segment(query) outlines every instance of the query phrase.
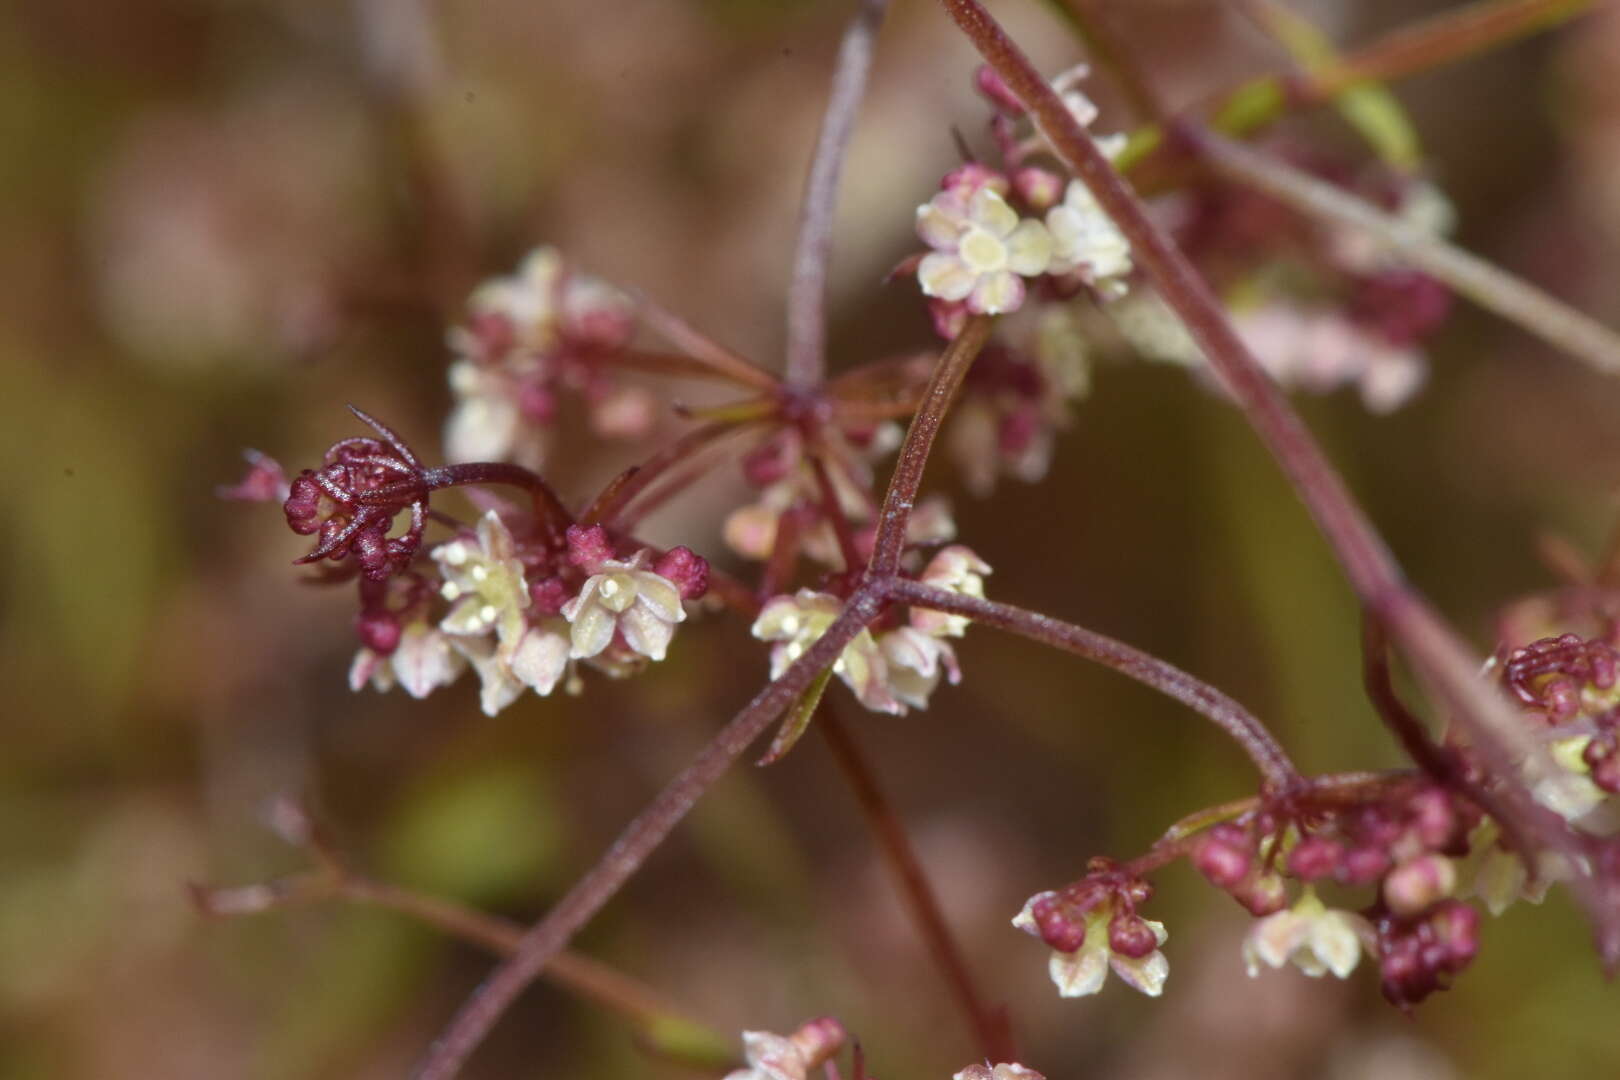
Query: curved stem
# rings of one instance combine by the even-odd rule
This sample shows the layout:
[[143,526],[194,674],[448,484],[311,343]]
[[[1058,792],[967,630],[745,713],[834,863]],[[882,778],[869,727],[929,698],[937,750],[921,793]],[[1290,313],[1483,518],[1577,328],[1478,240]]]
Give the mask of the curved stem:
[[659,450],[640,465],[632,467],[609,484],[579,517],[580,523],[588,525],[599,522],[612,529],[617,516],[642,492],[671,469],[682,464],[711,443],[738,429],[742,425],[721,421],[694,428]]
[[1260,720],[1229,696],[1167,662],[1110,637],[1040,613],[907,580],[899,580],[891,588],[892,598],[912,605],[959,616],[1020,635],[1108,667],[1153,688],[1211,719],[1238,743],[1253,762],[1269,787],[1284,792],[1300,784],[1301,776],[1279,743]]
[[988,1007],[979,995],[965,960],[940,907],[936,895],[908,839],[901,820],[879,784],[870,763],[832,705],[823,704],[818,725],[839,768],[849,784],[889,866],[897,880],[903,901],[976,1037],[980,1051],[991,1061],[1016,1061],[1005,1011]]
[[[559,536],[574,519],[555,492],[537,473],[518,465],[500,462],[478,462],[440,466],[423,470],[419,478],[429,491],[457,486],[499,484],[518,487],[530,492],[537,517]],[[389,490],[384,487],[377,494]]]
[[1341,224],[1375,237],[1406,262],[1446,283],[1460,294],[1607,374],[1620,374],[1620,335],[1542,290],[1439,237],[1404,222],[1344,190],[1243,145],[1205,131],[1190,136],[1201,155],[1225,175],[1262,192],[1305,215]]
[[[323,868],[258,884],[223,888],[192,886],[192,899],[203,914],[237,917],[334,901],[373,906],[394,912],[437,929],[444,934],[499,955],[511,955],[523,935],[520,923],[452,902],[357,874],[316,850]],[[724,1037],[688,1018],[651,987],[603,963],[572,951],[560,953],[546,973],[549,981],[630,1020],[647,1030],[680,1028],[689,1040],[717,1046],[725,1045]]]
[[664,790],[631,822],[609,850],[544,917],[525,932],[514,953],[472,995],[431,1050],[417,1076],[418,1080],[447,1080],[455,1076],[503,1012],[642,865],[710,787],[842,651],[844,647],[881,611],[881,600],[875,591],[856,592],[829,630],[778,678],[767,685]]
[[728,379],[743,386],[764,391],[774,391],[780,384],[775,376],[756,365],[746,357],[708,337],[685,320],[657,303],[644,293],[630,289],[642,321],[652,329],[689,356],[692,361],[708,368],[717,376]]
[[1318,524],[1364,605],[1380,620],[1452,712],[1486,766],[1503,784],[1524,825],[1542,843],[1588,869],[1570,882],[1595,927],[1600,953],[1609,965],[1620,964],[1620,908],[1590,872],[1590,864],[1568,834],[1526,808],[1537,805],[1521,778],[1528,761],[1538,776],[1559,777],[1556,767],[1504,698],[1477,675],[1481,664],[1457,635],[1407,584],[1388,550],[1292,408],[1238,336],[1209,287],[1159,227],[1034,67],[977,0],[942,0],[952,16],[1030,112],[1044,137],[1130,241],[1134,258],[1193,336]]
[[[906,437],[877,526],[874,554],[865,576],[833,623],[780,677],[769,683],[629,825],[610,849],[544,917],[527,930],[516,952],[473,993],[432,1048],[417,1075],[417,1080],[451,1080],[507,1008],[585,924],[620,890],[710,787],[840,655],[846,645],[884,610],[898,564],[910,513],[934,437],[962,379],[987,336],[991,320],[975,316],[941,356],[935,376]],[[893,548],[892,562],[884,564],[881,552]]]
[[839,183],[860,102],[864,95],[877,33],[887,7],[887,0],[859,0],[859,7],[843,36],[834,70],[832,86],[805,189],[787,299],[786,380],[792,385],[804,387],[818,385],[824,378],[826,333],[825,293],[835,209]]

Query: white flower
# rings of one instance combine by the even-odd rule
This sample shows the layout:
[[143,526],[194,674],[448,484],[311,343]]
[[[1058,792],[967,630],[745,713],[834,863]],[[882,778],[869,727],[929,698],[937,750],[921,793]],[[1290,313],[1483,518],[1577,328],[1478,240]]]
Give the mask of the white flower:
[[1498,916],[1516,901],[1522,898],[1538,905],[1544,900],[1551,882],[1565,876],[1563,860],[1549,852],[1537,858],[1538,873],[1532,882],[1522,856],[1502,846],[1500,828],[1488,817],[1473,829],[1468,838],[1469,853],[1459,869],[1458,897],[1479,896],[1492,916]]
[[1123,285],[1115,281],[1130,273],[1132,266],[1129,242],[1098,204],[1087,187],[1075,179],[1067,187],[1064,202],[1047,212],[1046,225],[1052,240],[1052,255],[1048,272],[1059,274],[1081,271],[1088,282],[1116,295],[1124,292]]
[[1248,973],[1251,977],[1258,976],[1262,964],[1278,969],[1291,962],[1309,977],[1318,977],[1330,971],[1339,978],[1346,978],[1358,964],[1363,946],[1373,949],[1376,932],[1366,919],[1352,912],[1327,908],[1309,888],[1294,906],[1257,920],[1245,939],[1242,951]]
[[566,622],[558,618],[549,618],[526,631],[513,651],[508,665],[513,676],[543,696],[548,696],[567,672],[571,653],[571,640]]
[[[1148,996],[1155,997],[1161,995],[1169,970],[1168,960],[1157,947],[1141,958],[1132,957],[1113,951],[1110,942],[1110,924],[1115,914],[1114,903],[1103,903],[1087,914],[1084,943],[1073,953],[1052,952],[1049,959],[1049,973],[1061,996],[1066,998],[1094,995],[1102,989],[1110,970],[1129,986]],[[1039,937],[1031,910],[1039,895],[1031,899],[1012,923],[1016,927]],[[1161,922],[1143,919],[1143,923],[1149,928],[1161,947],[1169,935]]]
[[917,210],[917,234],[935,250],[924,257],[918,267],[918,281],[926,295],[950,301],[966,301],[970,310],[983,314],[997,314],[1017,310],[1026,295],[1022,277],[1034,277],[1046,271],[1052,250],[1052,237],[1037,219],[1021,219],[1000,194],[988,187],[981,187],[965,201],[958,192],[943,191]]
[[907,625],[884,633],[876,639],[887,669],[887,688],[894,698],[911,707],[924,709],[943,672],[952,685],[959,684],[961,675],[954,652],[947,643]]
[[798,1047],[787,1037],[764,1031],[744,1031],[743,1036],[745,1056],[749,1068],[732,1071],[725,1080],[807,1080],[808,1064]]
[[985,1064],[971,1065],[955,1074],[952,1080],[1046,1080],[1043,1074],[1016,1063],[1003,1063],[992,1066]]
[[486,513],[477,526],[477,544],[463,537],[438,546],[431,554],[445,580],[440,594],[453,605],[439,626],[447,633],[462,636],[479,636],[494,630],[504,652],[515,648],[525,629],[524,610],[530,605],[530,596],[512,536],[498,515],[492,510]]
[[449,381],[455,403],[446,422],[443,439],[446,459],[451,462],[512,461],[536,469],[543,465],[550,440],[550,430],[525,418],[519,403],[514,379],[504,371],[486,368],[466,359],[452,363],[449,369]]
[[1300,308],[1282,301],[1273,301],[1234,315],[1234,327],[1268,373],[1284,388],[1323,394],[1346,384],[1356,384],[1369,411],[1386,414],[1404,403],[1420,388],[1427,374],[1423,355],[1415,349],[1390,344],[1363,330],[1338,312]]
[[[952,545],[940,550],[930,561],[919,576],[920,582],[960,595],[981,598],[985,596],[983,575],[991,573],[991,567],[965,545]],[[961,637],[970,621],[967,617],[913,607],[910,616],[910,625],[928,635]]]
[[630,649],[656,661],[664,658],[676,624],[686,618],[677,585],[647,568],[648,553],[642,550],[630,561],[607,560],[585,583],[580,593],[563,606],[560,613],[571,625],[572,655],[575,659],[595,657],[612,643],[618,632]]
[[[836,596],[802,588],[793,596],[779,596],[767,603],[753,625],[751,632],[758,640],[774,642],[771,652],[771,678],[776,679],[817,640],[837,618],[844,605]],[[864,706],[875,711],[903,714],[907,707],[895,697],[889,683],[888,663],[869,629],[862,629],[845,648],[833,665],[833,670],[849,687]]]
[[513,672],[509,664],[502,659],[494,643],[487,637],[461,637],[451,637],[451,644],[471,663],[481,682],[481,708],[486,715],[493,717],[519,697],[525,685]]

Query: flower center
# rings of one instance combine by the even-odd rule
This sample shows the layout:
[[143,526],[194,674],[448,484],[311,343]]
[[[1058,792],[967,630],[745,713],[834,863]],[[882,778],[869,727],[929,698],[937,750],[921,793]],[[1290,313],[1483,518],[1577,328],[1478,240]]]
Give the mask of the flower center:
[[999,271],[1005,268],[1008,258],[1006,246],[998,237],[982,227],[974,227],[962,239],[958,247],[959,257],[974,271],[981,274]]

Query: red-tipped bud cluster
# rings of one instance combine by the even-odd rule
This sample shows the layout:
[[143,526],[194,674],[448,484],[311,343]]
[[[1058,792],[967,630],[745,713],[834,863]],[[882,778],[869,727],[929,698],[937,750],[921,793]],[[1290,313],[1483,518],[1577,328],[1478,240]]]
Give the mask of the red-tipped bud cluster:
[[1135,959],[1146,957],[1158,948],[1158,938],[1146,921],[1133,912],[1120,912],[1109,922],[1109,943],[1111,951]]
[[1474,908],[1455,900],[1447,900],[1436,905],[1418,918],[1405,918],[1388,912],[1376,920],[1383,993],[1390,1002],[1405,1009],[1420,1002],[1435,991],[1447,988],[1452,977],[1467,967],[1477,953],[1479,945],[1479,914]]
[[[366,578],[376,582],[405,571],[421,546],[426,520],[428,491],[419,461],[397,435],[366,415],[355,410],[382,438],[359,437],[339,441],[328,450],[320,470],[303,470],[292,482],[283,506],[290,529],[301,535],[318,535],[316,547],[296,562],[308,563],[326,559],[341,561],[352,555]],[[395,514],[408,509],[412,518],[406,531],[397,537],[388,536]]]
[[1158,939],[1147,922],[1136,915],[1135,908],[1152,897],[1153,887],[1145,879],[1122,872],[1110,859],[1097,858],[1088,863],[1089,876],[1057,890],[1038,894],[1025,905],[1028,920],[1019,924],[1059,953],[1075,953],[1086,941],[1088,922],[1112,910],[1108,925],[1110,951],[1133,958],[1145,957],[1157,948]]
[[710,568],[707,561],[685,546],[676,546],[654,563],[653,571],[676,585],[683,600],[696,600],[706,594],[709,582]]
[[613,558],[614,552],[612,542],[605,528],[600,525],[571,525],[565,530],[569,562],[588,573],[595,573],[602,563]]
[[1509,652],[1503,664],[1503,680],[1508,689],[1525,704],[1542,710],[1549,724],[1561,724],[1580,713],[1582,689],[1608,690],[1615,687],[1620,656],[1612,646],[1599,639],[1586,639],[1571,633],[1542,639]]

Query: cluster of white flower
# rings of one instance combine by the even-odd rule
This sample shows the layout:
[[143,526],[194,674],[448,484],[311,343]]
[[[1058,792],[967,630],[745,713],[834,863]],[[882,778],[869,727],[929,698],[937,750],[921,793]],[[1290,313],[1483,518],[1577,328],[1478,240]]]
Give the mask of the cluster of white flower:
[[636,437],[651,429],[657,404],[645,390],[608,380],[591,360],[591,351],[610,351],[626,345],[632,333],[632,306],[626,295],[598,280],[569,270],[557,250],[546,246],[529,253],[515,274],[485,281],[469,298],[467,323],[450,331],[448,341],[456,357],[448,372],[455,403],[445,429],[445,453],[448,461],[510,461],[538,469],[546,456],[550,425],[558,409],[557,392],[565,389],[583,395],[594,430],[603,437]]
[[481,680],[481,708],[491,717],[517,699],[526,688],[546,697],[562,682],[572,692],[579,690],[573,664],[583,660],[613,676],[628,674],[646,660],[663,660],[676,623],[685,619],[679,586],[647,568],[650,554],[644,551],[627,561],[605,560],[555,615],[536,609],[512,533],[493,509],[480,520],[474,537],[460,536],[436,547],[431,554],[442,580],[438,595],[451,606],[436,626],[429,624],[426,604],[414,608],[389,656],[362,647],[351,664],[350,683],[356,691],[365,684],[384,691],[397,683],[418,698],[455,681],[470,664]]
[[[914,608],[906,624],[874,633],[864,628],[844,649],[831,668],[867,709],[901,715],[909,708],[923,709],[943,674],[954,686],[961,677],[955,654],[946,638],[963,636],[967,619]],[[778,677],[827,631],[843,609],[842,600],[830,594],[802,588],[792,596],[778,596],[765,605],[752,627],[753,637],[771,643],[771,678]],[[918,577],[922,582],[964,595],[983,597],[983,577],[991,568],[967,547],[953,545],[938,552]]]
[[[1169,936],[1161,922],[1143,919],[1138,920],[1151,933],[1153,941],[1148,948],[1120,950],[1110,927],[1120,913],[1117,903],[1111,899],[1097,905],[1086,913],[1084,938],[1078,948],[1069,952],[1053,950],[1049,960],[1049,973],[1061,996],[1066,998],[1094,995],[1103,988],[1110,970],[1127,985],[1149,996],[1159,997],[1169,973],[1168,961],[1160,949]],[[1041,936],[1033,909],[1047,894],[1033,896],[1012,922],[1015,927],[1036,936]]]

